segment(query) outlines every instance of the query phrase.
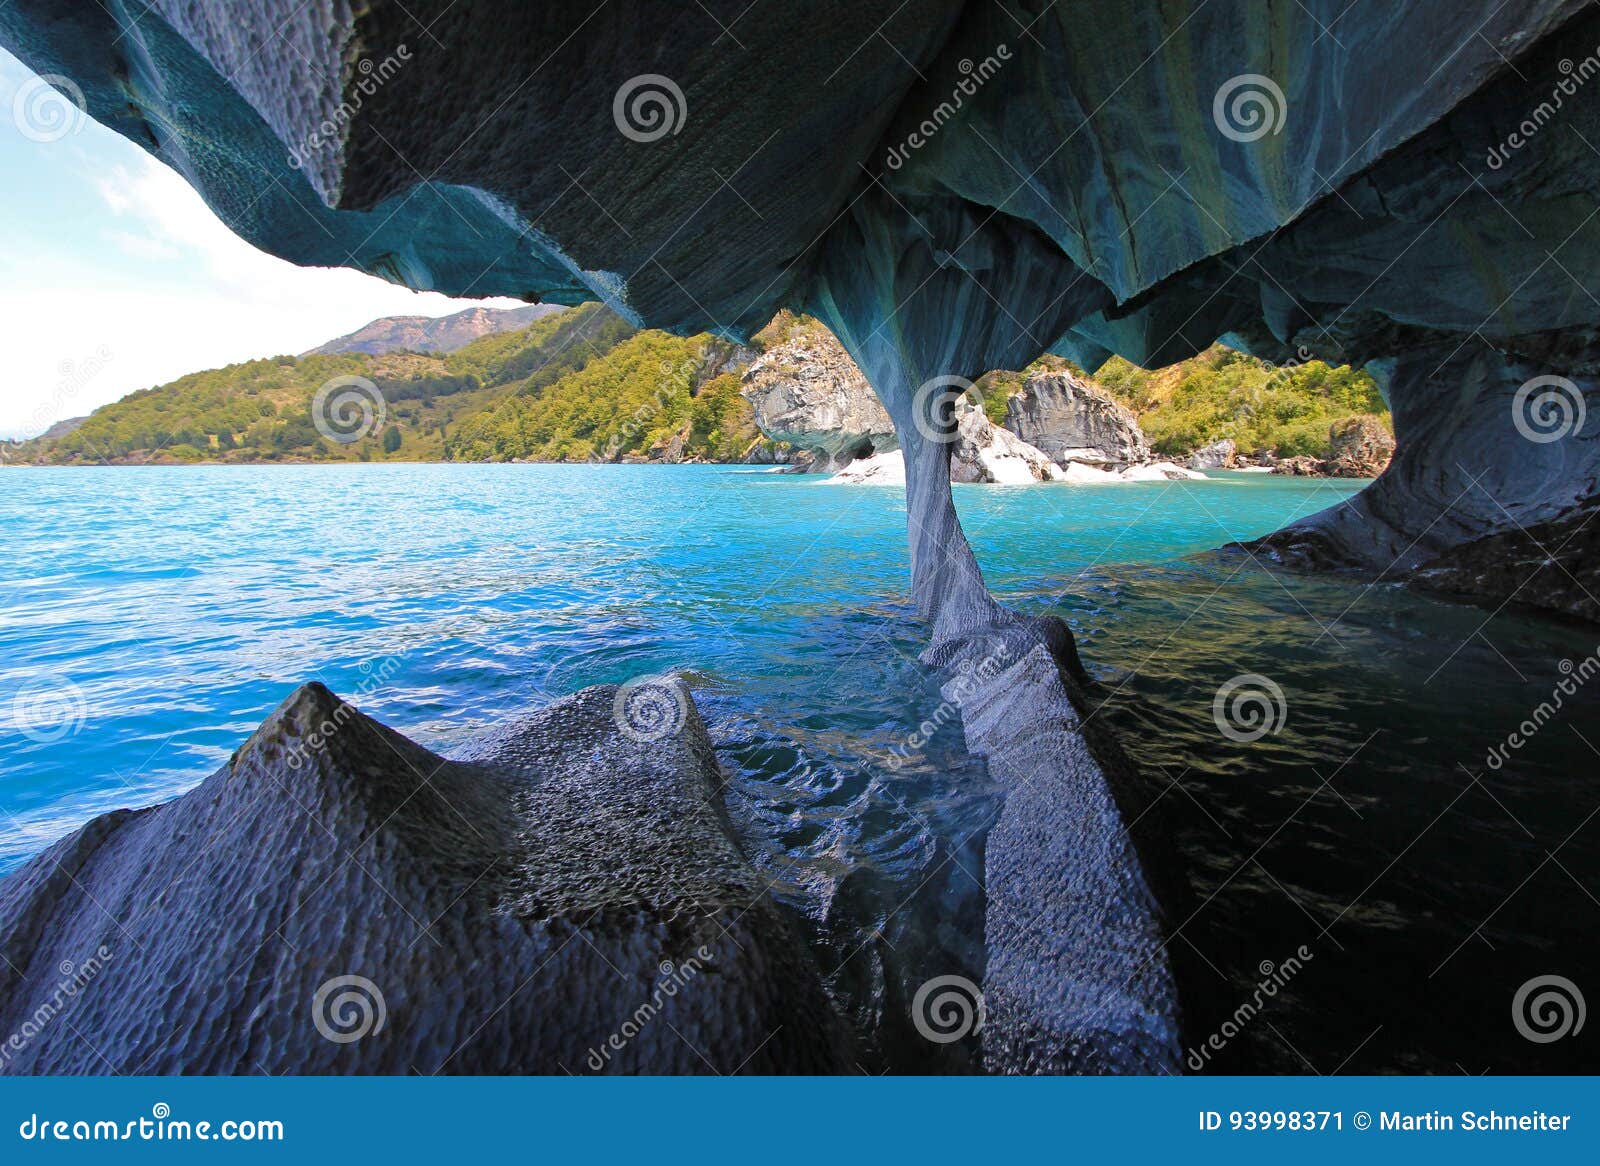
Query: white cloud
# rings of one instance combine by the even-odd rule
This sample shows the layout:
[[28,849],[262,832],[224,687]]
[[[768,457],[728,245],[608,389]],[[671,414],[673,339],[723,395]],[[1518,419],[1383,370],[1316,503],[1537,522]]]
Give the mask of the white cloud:
[[98,193],[96,213],[90,221],[34,219],[30,238],[19,239],[0,286],[0,323],[10,337],[6,382],[0,388],[0,436],[32,435],[63,417],[79,415],[128,393],[194,371],[263,356],[301,352],[384,315],[445,315],[476,303],[512,306],[512,300],[468,301],[409,291],[352,270],[300,268],[255,249],[229,231],[182,178],[132,145],[118,141],[115,164],[105,164],[106,147],[84,152],[76,173]]

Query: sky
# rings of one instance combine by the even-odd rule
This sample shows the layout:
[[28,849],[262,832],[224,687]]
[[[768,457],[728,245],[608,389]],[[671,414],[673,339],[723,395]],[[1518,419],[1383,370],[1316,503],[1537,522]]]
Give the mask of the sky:
[[477,304],[519,306],[512,300],[457,300],[433,293],[415,293],[352,270],[301,268],[261,252],[231,233],[181,177],[134,144],[86,118],[59,140],[36,142],[20,132],[13,112],[18,92],[34,75],[12,55],[0,52],[0,438],[35,436],[59,419],[83,415],[126,394],[193,372],[253,358],[302,352],[384,315],[442,316]]

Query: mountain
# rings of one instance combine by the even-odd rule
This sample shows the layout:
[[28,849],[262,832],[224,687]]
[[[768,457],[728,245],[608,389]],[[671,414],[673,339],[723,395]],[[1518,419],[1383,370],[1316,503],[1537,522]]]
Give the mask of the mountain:
[[351,333],[312,349],[302,356],[360,353],[379,355],[401,350],[413,352],[453,352],[486,335],[524,329],[535,321],[563,310],[562,306],[541,304],[511,309],[471,308],[444,317],[400,316],[380,318]]
[[[761,397],[761,370],[811,384],[828,368],[855,369],[831,335],[817,321],[782,311],[746,348],[706,334],[689,337],[636,328],[601,304],[590,303],[562,310],[534,309],[539,317],[521,328],[493,330],[451,351],[326,351],[261,359],[196,373],[134,393],[32,441],[6,445],[4,460],[11,463],[96,464],[418,461],[715,462],[796,460],[794,447],[764,437],[745,391]],[[1240,452],[1327,458],[1335,454],[1331,427],[1364,417],[1383,430],[1389,425],[1382,399],[1366,375],[1313,363],[1277,369],[1220,347],[1155,374],[1114,359],[1099,370],[1094,382],[1134,412],[1158,454],[1179,458],[1221,437]],[[1025,371],[988,373],[976,383],[991,421],[1003,423],[1009,402],[1039,372],[1082,374],[1060,358],[1046,356]],[[508,315],[475,308],[447,319]]]
[[773,443],[763,441],[733,371],[753,353],[708,335],[684,337],[636,329],[600,303],[542,314],[522,329],[491,332],[453,351],[321,352],[261,359],[191,374],[104,406],[63,435],[9,446],[7,461],[52,464],[129,464],[473,460],[732,461],[748,454],[771,460]]

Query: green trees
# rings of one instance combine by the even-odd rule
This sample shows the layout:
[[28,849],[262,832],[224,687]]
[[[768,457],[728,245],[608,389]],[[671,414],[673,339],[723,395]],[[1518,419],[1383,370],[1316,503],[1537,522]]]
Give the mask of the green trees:
[[1361,415],[1375,416],[1385,428],[1390,428],[1387,406],[1371,377],[1347,366],[1333,367],[1318,361],[1276,367],[1220,345],[1166,370],[1147,371],[1114,357],[1096,372],[1095,379],[1135,413],[1157,453],[1177,457],[1222,438],[1232,438],[1243,453],[1273,450],[1280,456],[1310,455],[1325,457],[1329,452],[1329,429],[1334,422]]
[[687,338],[651,331],[637,332],[553,380],[545,371],[534,375],[491,408],[457,424],[448,455],[454,460],[620,461],[629,456],[646,457],[683,437],[682,457],[724,461],[738,456],[760,436],[736,375],[717,372],[733,354],[734,346],[705,334]]
[[[405,352],[274,357],[196,373],[104,406],[65,437],[27,445],[25,456],[58,462],[141,461],[365,460],[402,454],[408,460],[504,461],[514,459],[615,461],[663,456],[718,461],[735,460],[762,439],[732,363],[737,347],[707,334],[687,338],[636,329],[601,304],[591,302],[541,319],[522,331],[491,334],[449,355]],[[1097,371],[1096,380],[1136,412],[1158,452],[1175,457],[1222,437],[1232,437],[1242,450],[1327,456],[1331,423],[1369,413],[1387,423],[1387,410],[1370,377],[1315,362],[1279,369],[1219,346],[1172,368],[1150,372],[1114,358]],[[347,444],[325,439],[311,418],[315,395],[333,377],[365,377],[383,397],[384,426]],[[990,418],[1002,422],[1008,397],[1023,387],[1029,372],[1072,367],[1062,358],[1046,356],[1022,372],[993,371],[977,381]],[[770,347],[823,329],[816,320],[782,311],[752,343]]]

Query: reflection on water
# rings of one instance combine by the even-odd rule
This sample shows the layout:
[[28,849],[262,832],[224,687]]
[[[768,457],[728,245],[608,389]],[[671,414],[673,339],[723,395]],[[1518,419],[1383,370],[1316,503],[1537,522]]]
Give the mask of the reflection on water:
[[[730,803],[743,843],[777,895],[806,919],[825,970],[864,1018],[883,1019],[885,1063],[901,1069],[962,1069],[971,1049],[927,1046],[900,1020],[917,985],[935,974],[982,975],[982,838],[999,805],[982,766],[963,755],[958,724],[909,750],[908,737],[939,703],[905,599],[906,561],[901,493],[707,467],[312,466],[5,471],[0,488],[0,871],[97,813],[172,797],[208,774],[294,685],[314,677],[431,747],[448,752],[487,726],[581,686],[678,668],[687,673],[730,778]],[[1482,759],[1555,685],[1559,660],[1592,652],[1595,636],[1337,579],[1277,577],[1238,557],[1178,558],[1264,532],[1349,494],[1351,484],[1228,475],[1214,482],[957,490],[964,518],[994,588],[1011,603],[1067,617],[1101,686],[1102,711],[1157,789],[1192,887],[1177,939],[1201,1038],[1251,993],[1266,961],[1279,966],[1304,943],[1314,957],[1210,1064],[1224,1071],[1593,1071],[1593,1036],[1538,1046],[1516,1034],[1509,1001],[1529,976],[1560,973],[1600,991],[1594,782],[1600,691],[1583,690],[1496,773]],[[1272,678],[1288,706],[1283,730],[1250,745],[1224,738],[1211,718],[1216,688],[1242,672]],[[40,700],[76,711],[62,741],[17,715]]]
[[[1430,600],[1394,587],[1270,574],[1236,553],[1171,566],[1098,572],[1033,601],[1069,617],[1104,686],[1102,712],[1157,788],[1188,869],[1194,899],[1179,910],[1180,937],[1203,1041],[1304,944],[1312,956],[1236,1039],[1202,1062],[1222,1072],[1594,1072],[1600,1060],[1590,1035],[1542,1045],[1521,1037],[1511,1004],[1521,984],[1555,974],[1600,992],[1600,823],[1593,819],[1600,802],[1600,681],[1581,687],[1497,772],[1485,760],[1568,676],[1564,668],[1596,653],[1600,633]],[[1212,701],[1219,686],[1243,672],[1266,675],[1282,688],[1287,714],[1281,732],[1240,744],[1218,732]]]

